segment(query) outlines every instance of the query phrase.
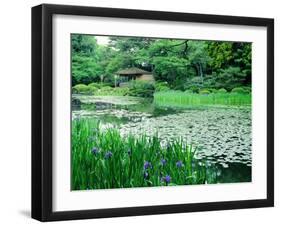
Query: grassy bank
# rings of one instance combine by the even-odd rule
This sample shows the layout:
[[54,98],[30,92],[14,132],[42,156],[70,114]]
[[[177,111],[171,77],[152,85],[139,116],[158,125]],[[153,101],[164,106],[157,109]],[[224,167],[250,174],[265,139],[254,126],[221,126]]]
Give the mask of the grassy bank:
[[192,93],[177,91],[166,91],[162,92],[158,92],[154,94],[154,100],[155,104],[159,106],[174,107],[187,107],[195,105],[199,106],[212,105],[219,105],[234,106],[251,105],[251,94],[231,93],[218,93],[202,94]]
[[194,158],[195,149],[190,146],[183,143],[180,140],[169,143],[166,147],[161,147],[159,138],[155,137],[149,138],[144,135],[137,138],[132,136],[123,139],[117,129],[109,129],[105,131],[101,131],[97,121],[88,119],[79,119],[73,121],[72,126],[72,190],[96,189],[117,188],[140,187],[195,184],[204,184],[206,181],[206,170],[204,166],[200,166]]

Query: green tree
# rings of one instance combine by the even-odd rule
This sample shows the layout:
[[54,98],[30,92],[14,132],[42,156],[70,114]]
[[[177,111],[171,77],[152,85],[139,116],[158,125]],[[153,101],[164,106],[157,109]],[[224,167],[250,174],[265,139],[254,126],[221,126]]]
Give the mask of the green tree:
[[251,43],[233,42],[219,42],[215,41],[208,43],[208,53],[210,57],[209,67],[211,72],[213,76],[212,80],[213,80],[212,84],[216,86],[223,87],[223,86],[229,90],[230,90],[236,86],[243,85],[247,85],[251,84]]
[[98,57],[98,47],[97,42],[94,36],[88,35],[84,35],[74,34],[71,36],[72,50],[72,84],[74,85],[80,83],[87,84],[98,80],[99,76],[102,71],[102,67],[98,62],[99,58]]
[[183,90],[187,89],[198,90],[198,88],[225,88],[229,91],[236,86],[249,86],[251,83],[251,43],[216,41],[204,41],[150,38],[136,37],[109,37],[110,40],[108,45],[98,45],[95,36],[75,34],[71,36],[72,48],[72,80],[74,85],[78,83],[87,84],[93,82],[110,82],[114,84],[115,73],[120,69],[132,67],[138,67],[153,72],[157,82],[167,82],[170,88]]
[[156,77],[160,80],[169,82],[171,84],[176,88],[182,89],[185,82],[189,79],[195,76],[200,76],[202,80],[206,70],[207,64],[208,66],[209,57],[206,53],[207,46],[205,42],[201,41],[179,40],[163,39],[159,39],[152,44],[148,50],[149,50],[148,58],[150,59],[154,68],[154,72]]

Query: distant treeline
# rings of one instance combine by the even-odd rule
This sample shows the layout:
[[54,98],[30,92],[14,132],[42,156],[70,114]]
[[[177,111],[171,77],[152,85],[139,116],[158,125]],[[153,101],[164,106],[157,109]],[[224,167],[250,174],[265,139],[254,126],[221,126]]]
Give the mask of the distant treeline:
[[236,87],[251,85],[251,43],[233,42],[209,41],[180,40],[170,39],[157,39],[137,37],[109,37],[109,43],[106,45],[98,45],[95,36],[74,34],[71,36],[72,48],[72,85],[103,82],[114,85],[115,72],[122,68],[136,67],[153,72],[156,82],[167,82],[171,89],[182,90],[196,90],[204,88],[224,88],[229,91]]

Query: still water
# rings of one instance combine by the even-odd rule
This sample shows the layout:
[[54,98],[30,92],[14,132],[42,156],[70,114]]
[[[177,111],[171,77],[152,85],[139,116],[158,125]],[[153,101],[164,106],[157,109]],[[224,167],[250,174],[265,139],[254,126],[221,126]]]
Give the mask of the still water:
[[179,109],[163,107],[159,107],[150,100],[140,98],[128,97],[100,97],[80,95],[73,95],[72,118],[83,117],[100,119],[102,129],[113,127],[118,128],[123,136],[130,134],[137,136],[144,134],[151,136],[157,134],[161,139],[164,146],[167,141],[180,138],[187,143],[196,146],[196,158],[200,161],[204,162],[209,168],[215,170],[209,170],[210,174],[215,173],[215,175],[208,175],[215,177],[217,182],[221,183],[232,182],[251,182],[251,165],[252,161],[251,148],[251,107],[192,107],[185,109]]

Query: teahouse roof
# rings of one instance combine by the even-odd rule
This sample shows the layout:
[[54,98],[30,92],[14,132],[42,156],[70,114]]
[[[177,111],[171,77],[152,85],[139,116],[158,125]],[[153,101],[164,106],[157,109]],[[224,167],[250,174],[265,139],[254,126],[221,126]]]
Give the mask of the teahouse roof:
[[144,74],[148,74],[152,73],[147,71],[134,67],[130,68],[128,68],[117,71],[116,74],[123,75],[138,75]]

